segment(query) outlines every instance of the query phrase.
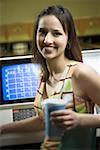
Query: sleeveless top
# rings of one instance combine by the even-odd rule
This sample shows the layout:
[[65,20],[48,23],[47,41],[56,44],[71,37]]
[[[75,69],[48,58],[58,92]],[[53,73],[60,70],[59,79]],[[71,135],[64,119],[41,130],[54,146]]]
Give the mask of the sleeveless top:
[[[34,107],[36,114],[37,115],[41,118],[42,122],[43,123],[44,123],[43,118],[44,118],[44,114],[43,110],[37,108],[42,108],[42,103],[45,99],[50,98],[58,98],[66,100],[67,104],[66,109],[71,109],[76,112],[81,113],[93,113],[94,104],[88,99],[86,100],[81,97],[76,96],[73,92],[72,81],[72,75],[74,71],[75,65],[77,65],[77,62],[73,61],[67,66],[67,67],[63,74],[62,78],[60,79],[59,84],[58,91],[57,91],[52,95],[48,97],[46,89],[46,82],[41,81],[38,89],[37,92],[34,103]],[[46,150],[59,150],[57,149],[64,150],[71,150],[75,149],[80,150],[84,149],[87,150],[95,149],[95,129],[87,128],[83,129],[79,128],[76,128],[69,131],[65,132],[64,136],[62,137],[61,141],[47,140],[45,138],[43,145],[42,143],[41,149]],[[60,85],[61,83],[61,87]]]

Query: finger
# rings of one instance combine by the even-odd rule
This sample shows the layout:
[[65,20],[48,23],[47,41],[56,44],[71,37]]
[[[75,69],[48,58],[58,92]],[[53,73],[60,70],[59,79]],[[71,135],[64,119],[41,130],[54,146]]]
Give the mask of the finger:
[[69,114],[73,113],[73,111],[69,109],[65,110],[67,109],[63,110],[59,110],[51,112],[50,115],[53,116],[65,115],[69,115]]
[[51,117],[52,116],[65,115],[66,114],[65,110],[57,110],[50,113]]
[[61,116],[63,115],[59,116],[56,116],[50,117],[50,121],[51,120],[55,122],[58,122],[71,121],[74,119],[69,115],[63,116],[65,115]]
[[68,121],[62,122],[55,121],[51,123],[53,123],[53,125],[55,125],[63,129],[64,130],[68,127],[69,127],[73,126],[73,122],[72,121]]

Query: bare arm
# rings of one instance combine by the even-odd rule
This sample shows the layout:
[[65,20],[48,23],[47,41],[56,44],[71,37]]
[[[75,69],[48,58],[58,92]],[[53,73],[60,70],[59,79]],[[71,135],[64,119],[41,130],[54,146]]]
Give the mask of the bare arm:
[[100,114],[93,114],[95,115],[91,114],[78,114],[79,116],[80,122],[80,126],[83,127],[100,127]]
[[28,132],[35,131],[39,131],[43,130],[44,126],[43,122],[41,121],[39,117],[35,116],[35,117],[30,118],[19,121],[15,121],[17,122],[7,124],[1,125],[0,130],[1,134],[6,133],[22,132]]

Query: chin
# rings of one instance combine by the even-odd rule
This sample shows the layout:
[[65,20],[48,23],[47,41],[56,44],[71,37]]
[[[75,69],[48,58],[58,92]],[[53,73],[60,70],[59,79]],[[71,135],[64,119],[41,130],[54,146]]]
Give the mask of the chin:
[[50,56],[45,56],[45,59],[50,60],[55,58],[55,56],[52,56],[48,55]]

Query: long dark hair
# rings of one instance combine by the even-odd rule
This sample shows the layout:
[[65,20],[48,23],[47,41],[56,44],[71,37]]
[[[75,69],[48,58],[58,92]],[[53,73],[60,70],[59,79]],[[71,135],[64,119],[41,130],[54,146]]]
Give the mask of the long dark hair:
[[65,56],[70,59],[82,62],[82,57],[81,50],[78,40],[76,33],[74,22],[71,14],[68,9],[61,6],[50,6],[48,7],[42,11],[41,12],[38,16],[34,28],[32,48],[32,53],[34,57],[33,56],[33,61],[37,63],[41,64],[42,67],[43,79],[45,82],[48,78],[49,76],[49,73],[47,67],[45,58],[39,53],[36,42],[36,36],[39,23],[39,22],[41,18],[42,17],[48,15],[53,15],[57,17],[61,23],[64,31],[66,33],[68,33],[68,42],[66,46],[65,52]]

